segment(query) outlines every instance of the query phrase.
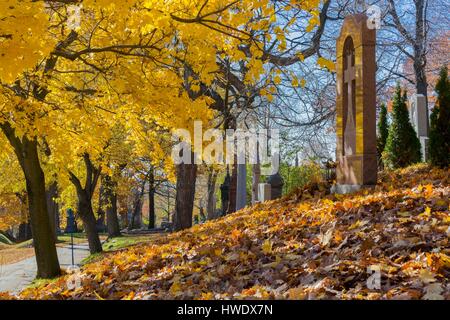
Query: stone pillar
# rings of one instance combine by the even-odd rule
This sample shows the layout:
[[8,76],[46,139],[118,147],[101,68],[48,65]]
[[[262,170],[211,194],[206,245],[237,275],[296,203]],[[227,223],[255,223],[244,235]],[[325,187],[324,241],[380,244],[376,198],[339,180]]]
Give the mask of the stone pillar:
[[429,138],[427,137],[422,136],[418,138],[420,139],[419,140],[421,145],[421,149],[422,161],[426,162],[429,160],[428,151]]
[[246,182],[246,165],[245,163],[243,164],[238,164],[237,170],[237,181],[236,202],[236,211],[240,210],[246,206],[247,199]]
[[346,17],[337,41],[337,60],[336,64],[337,76],[336,126],[337,142],[336,158],[337,162],[337,184],[333,192],[346,193],[357,190],[364,186],[374,186],[377,181],[376,118],[376,86],[375,77],[376,67],[375,56],[376,30],[367,28],[367,17],[363,14],[354,14]]
[[226,211],[226,214],[230,214],[235,212],[236,208],[236,204],[237,186],[237,166],[236,164],[229,166],[231,167],[231,171],[229,187],[229,192],[228,207]]
[[409,110],[410,120],[412,125],[415,130],[421,144],[422,161],[428,161],[428,136],[427,132],[428,124],[428,118],[426,98],[423,94],[415,94],[410,98],[409,105]]
[[259,202],[263,202],[271,200],[271,185],[267,183],[260,183],[258,186],[258,198]]

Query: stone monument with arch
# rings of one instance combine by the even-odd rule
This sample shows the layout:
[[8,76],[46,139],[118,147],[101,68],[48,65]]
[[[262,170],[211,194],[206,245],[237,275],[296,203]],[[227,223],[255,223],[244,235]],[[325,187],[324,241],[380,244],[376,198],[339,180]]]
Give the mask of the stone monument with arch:
[[336,158],[337,162],[337,182],[332,191],[339,193],[347,193],[359,190],[362,187],[375,185],[377,181],[376,119],[376,84],[375,80],[376,68],[375,55],[376,33],[375,28],[369,28],[368,17],[363,14],[354,14],[345,18],[336,46],[337,64],[336,68],[337,72],[336,128],[337,140]]

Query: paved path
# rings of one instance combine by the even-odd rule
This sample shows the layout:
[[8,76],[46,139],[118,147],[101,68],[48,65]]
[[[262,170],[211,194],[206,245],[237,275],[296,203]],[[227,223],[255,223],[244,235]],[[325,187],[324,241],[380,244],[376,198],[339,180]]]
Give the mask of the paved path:
[[[8,291],[12,293],[18,293],[32,282],[35,278],[37,269],[36,264],[35,257],[32,257],[13,264],[5,265],[0,265],[0,292]],[[71,246],[66,246],[64,247],[57,247],[59,261],[62,268],[66,268],[72,264],[71,259]],[[83,259],[89,255],[89,249],[87,244],[74,245],[74,256],[75,264],[79,264]]]

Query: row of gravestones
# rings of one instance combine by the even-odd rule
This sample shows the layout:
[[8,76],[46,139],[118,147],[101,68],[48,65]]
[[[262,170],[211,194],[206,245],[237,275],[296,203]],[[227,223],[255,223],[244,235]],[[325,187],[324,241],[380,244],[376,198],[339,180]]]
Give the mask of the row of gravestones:
[[267,183],[260,183],[258,186],[258,201],[261,202],[278,199],[279,198],[281,198],[282,194],[282,190],[284,183],[283,179],[279,173],[278,171],[277,173],[268,177]]
[[[346,17],[336,44],[336,73],[337,85],[336,108],[336,133],[337,137],[336,150],[336,182],[331,191],[335,193],[351,193],[365,187],[373,187],[377,182],[377,173],[378,169],[376,141],[376,54],[375,50],[376,42],[376,29],[369,27],[367,15],[361,14],[355,14]],[[428,128],[428,119],[426,98],[422,95],[414,95],[410,101],[410,118],[419,138],[422,148],[423,160],[427,160]],[[238,177],[237,210],[245,206],[245,173]],[[276,197],[268,185],[259,185],[260,202]]]
[[[279,172],[277,172],[268,178],[266,183],[259,183],[257,193],[257,202],[262,202],[277,199],[282,196],[282,190],[284,182]],[[238,165],[238,172],[236,194],[236,211],[245,207],[247,203],[247,192],[246,188],[238,186],[246,186],[246,175],[242,168],[246,165]],[[229,203],[230,190],[231,178],[228,172],[223,183],[220,187],[222,208],[221,215],[225,215],[228,209]]]

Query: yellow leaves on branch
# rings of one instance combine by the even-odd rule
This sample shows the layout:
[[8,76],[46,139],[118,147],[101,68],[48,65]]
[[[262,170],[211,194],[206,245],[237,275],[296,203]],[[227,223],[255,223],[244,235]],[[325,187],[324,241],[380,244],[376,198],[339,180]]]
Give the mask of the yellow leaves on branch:
[[[0,89],[0,106],[3,110],[0,121],[10,123],[19,139],[25,136],[37,137],[40,143],[43,138],[52,155],[42,157],[47,176],[58,176],[61,188],[68,186],[67,169],[73,170],[82,177],[83,169],[80,165],[80,155],[86,152],[100,164],[116,164],[125,159],[142,156],[164,163],[164,167],[172,179],[173,164],[166,160],[171,131],[176,128],[191,128],[194,119],[208,123],[215,115],[209,107],[213,101],[208,96],[190,97],[186,87],[198,94],[201,83],[211,87],[223,76],[218,57],[233,63],[244,63],[246,68],[244,84],[255,85],[268,73],[268,61],[262,57],[266,33],[273,33],[282,52],[286,49],[286,30],[278,26],[274,3],[268,0],[214,0],[204,1],[116,0],[84,0],[79,2],[80,25],[72,30],[67,24],[68,16],[78,11],[63,3],[48,5],[45,1],[23,0],[2,0],[0,4],[0,82],[5,83],[17,82],[27,92],[46,92],[44,99],[31,95],[24,98],[5,86]],[[314,15],[320,1],[293,1],[284,7],[285,11],[301,9]],[[284,84],[281,75],[277,73],[271,85],[260,91],[271,102],[277,92],[276,85]],[[43,70],[50,53],[58,58],[53,68]],[[291,85],[305,87],[305,79],[293,77]],[[71,203],[73,192],[70,188],[63,193],[65,202]],[[29,90],[30,82],[38,90]],[[114,130],[119,127],[124,131],[119,134]],[[290,27],[296,21],[293,17],[289,22]],[[75,32],[76,37],[64,43]],[[298,53],[299,60],[303,61],[304,57]],[[186,78],[188,71],[193,74]]]
[[311,17],[306,28],[306,32],[311,32],[315,27],[320,25],[320,20],[318,16],[318,13],[314,12],[313,17]]
[[[179,110],[191,104],[189,98],[176,99],[183,84],[180,60],[190,65],[197,76],[196,81],[201,81],[207,85],[211,84],[218,72],[217,55],[222,55],[234,62],[245,61],[247,70],[244,82],[253,85],[265,72],[265,63],[262,59],[262,43],[255,39],[250,40],[251,31],[266,31],[273,25],[276,36],[281,44],[280,51],[286,47],[285,31],[276,25],[274,4],[266,0],[220,1],[194,2],[190,1],[122,0],[112,2],[105,0],[84,0],[81,5],[79,35],[89,36],[89,49],[113,46],[141,44],[150,39],[144,66],[141,70],[143,60],[135,57],[119,60],[120,54],[99,51],[80,56],[85,63],[76,60],[60,58],[56,67],[58,75],[42,77],[41,70],[37,72],[38,81],[48,89],[50,102],[62,109],[83,108],[89,103],[93,106],[116,106],[121,97],[114,95],[132,95],[135,100],[126,104],[128,108],[134,103],[149,106],[148,110],[164,109],[164,118],[173,119],[173,114],[180,115],[176,110],[167,112],[173,106]],[[63,5],[44,10],[44,1],[18,0],[2,1],[0,10],[5,16],[0,18],[0,29],[4,35],[0,35],[0,76],[3,81],[11,82],[23,71],[35,66],[52,51],[56,42],[65,39],[69,30],[64,21],[69,10]],[[299,8],[316,14],[319,1],[293,1],[284,9]],[[95,79],[96,70],[113,65],[116,70],[104,81]],[[40,123],[33,123],[38,133],[53,125],[54,118],[45,116]],[[73,52],[86,50],[83,43],[76,41],[72,48]],[[89,90],[97,94],[80,96],[77,90]],[[51,30],[51,25],[62,25],[62,31]],[[250,56],[239,48],[243,44],[247,45]],[[192,83],[193,92],[199,90],[198,84]],[[63,92],[69,83],[72,92]],[[159,121],[163,118],[160,113],[153,118]],[[263,16],[253,19],[260,9]],[[85,65],[97,67],[95,71]],[[194,110],[204,112],[201,107]],[[144,70],[144,76],[137,74]],[[109,110],[122,114],[119,110]],[[275,82],[279,83],[280,79],[276,77]],[[274,98],[268,94],[269,101]],[[94,76],[90,77],[89,72],[93,72]],[[304,86],[303,79],[300,84]]]
[[333,72],[335,71],[335,63],[333,61],[326,59],[322,57],[319,57],[317,61],[317,63],[320,67],[328,69],[328,71]]
[[42,59],[47,56],[52,49],[54,42],[47,33],[49,18],[46,13],[43,1],[21,0],[2,0],[0,3],[0,81],[9,83],[14,81],[18,75],[27,69],[33,68]]
[[299,79],[295,76],[293,76],[292,79],[292,86],[295,87],[299,87],[304,88],[306,85],[306,81],[303,77],[299,82]]

